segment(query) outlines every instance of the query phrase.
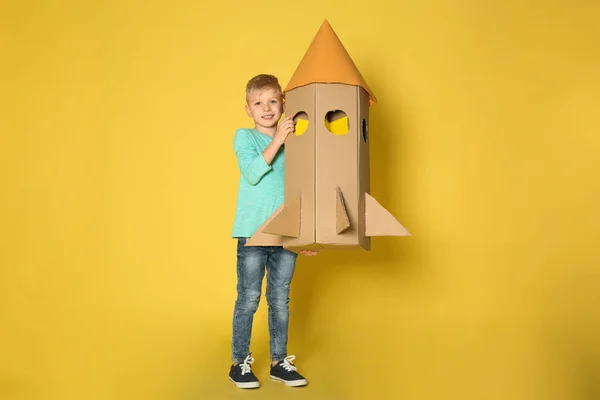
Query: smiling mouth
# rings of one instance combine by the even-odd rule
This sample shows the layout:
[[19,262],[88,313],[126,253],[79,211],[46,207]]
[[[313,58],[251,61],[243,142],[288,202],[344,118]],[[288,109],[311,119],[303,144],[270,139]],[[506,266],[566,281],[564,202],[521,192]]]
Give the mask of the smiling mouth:
[[261,117],[264,119],[270,119],[274,117],[274,115],[266,115]]

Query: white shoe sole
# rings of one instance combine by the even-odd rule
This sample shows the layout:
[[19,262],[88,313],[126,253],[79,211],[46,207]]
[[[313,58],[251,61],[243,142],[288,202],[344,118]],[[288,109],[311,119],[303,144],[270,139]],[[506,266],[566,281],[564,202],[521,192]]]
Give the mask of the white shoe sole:
[[260,383],[258,382],[236,382],[230,377],[229,376],[229,380],[235,384],[237,388],[245,389],[256,388],[260,387]]
[[289,386],[293,387],[306,386],[308,382],[306,381],[308,380],[304,379],[293,381],[286,381],[280,378],[271,375],[270,378],[275,381],[282,382],[286,385]]

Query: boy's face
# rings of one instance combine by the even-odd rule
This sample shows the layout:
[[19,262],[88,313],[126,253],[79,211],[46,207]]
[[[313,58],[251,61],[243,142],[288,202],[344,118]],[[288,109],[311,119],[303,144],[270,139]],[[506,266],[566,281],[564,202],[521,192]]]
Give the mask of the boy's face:
[[277,90],[268,88],[263,90],[254,90],[250,92],[246,106],[246,112],[254,121],[257,127],[270,128],[276,127],[279,120],[283,112],[283,107],[281,95]]

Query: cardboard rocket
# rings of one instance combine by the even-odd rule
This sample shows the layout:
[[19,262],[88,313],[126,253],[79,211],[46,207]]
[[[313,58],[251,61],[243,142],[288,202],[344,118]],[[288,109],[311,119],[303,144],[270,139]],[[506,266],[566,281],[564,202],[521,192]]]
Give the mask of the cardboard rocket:
[[295,132],[289,135],[285,143],[285,178],[284,203],[257,231],[247,242],[248,246],[281,245],[295,252],[305,249],[319,250],[329,247],[352,246],[370,250],[370,239],[374,236],[410,236],[409,232],[383,207],[370,195],[369,128],[369,107],[378,102],[329,23],[325,19],[284,91],[287,116],[292,113],[296,122]]

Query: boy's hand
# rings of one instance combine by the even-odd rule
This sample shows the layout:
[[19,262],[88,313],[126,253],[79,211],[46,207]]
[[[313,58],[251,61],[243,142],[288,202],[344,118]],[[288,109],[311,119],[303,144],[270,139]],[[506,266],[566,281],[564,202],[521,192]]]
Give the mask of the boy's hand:
[[308,250],[302,250],[299,252],[303,255],[308,256],[314,256],[318,254],[319,252],[320,251]]
[[272,139],[278,143],[278,144],[283,145],[289,133],[293,132],[295,128],[295,123],[293,120],[293,115],[291,114],[286,116],[279,125],[277,130]]

